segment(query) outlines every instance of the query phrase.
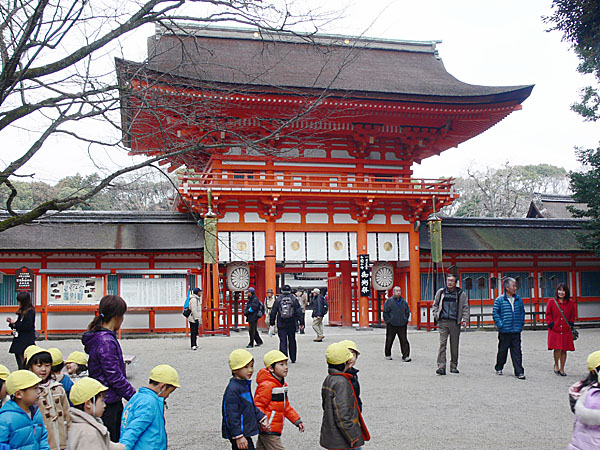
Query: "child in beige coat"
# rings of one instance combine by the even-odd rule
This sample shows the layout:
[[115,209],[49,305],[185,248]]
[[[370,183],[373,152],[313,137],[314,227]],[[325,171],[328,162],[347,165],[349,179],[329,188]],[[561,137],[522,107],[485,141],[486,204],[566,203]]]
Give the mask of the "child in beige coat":
[[125,450],[125,445],[111,442],[109,432],[100,419],[105,409],[104,396],[104,392],[108,389],[95,379],[85,377],[75,383],[71,389],[70,400],[74,406],[70,408],[71,422],[68,438],[68,445],[67,450]]

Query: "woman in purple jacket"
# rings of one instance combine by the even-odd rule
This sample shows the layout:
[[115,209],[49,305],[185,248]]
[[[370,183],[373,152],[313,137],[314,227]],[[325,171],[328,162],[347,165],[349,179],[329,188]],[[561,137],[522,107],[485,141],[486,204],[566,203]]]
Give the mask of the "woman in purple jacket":
[[120,437],[120,428],[123,409],[122,398],[129,400],[136,392],[132,385],[127,381],[125,365],[121,348],[117,338],[116,332],[122,324],[127,307],[126,303],[121,297],[114,295],[107,295],[102,298],[99,305],[99,313],[89,325],[88,331],[83,334],[82,341],[86,351],[89,355],[88,364],[89,376],[95,379],[108,388],[105,398],[106,407],[101,419],[109,432],[111,441],[118,442]]

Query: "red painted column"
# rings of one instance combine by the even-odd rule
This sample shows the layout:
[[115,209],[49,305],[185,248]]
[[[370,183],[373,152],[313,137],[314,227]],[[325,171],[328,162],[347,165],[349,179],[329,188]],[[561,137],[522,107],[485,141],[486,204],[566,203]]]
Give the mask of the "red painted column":
[[[357,255],[367,254],[367,222],[361,219],[358,224],[357,231]],[[369,298],[364,296],[359,296],[359,328],[369,328],[369,319],[368,312]],[[360,283],[357,283],[357,287],[360,295]],[[359,263],[357,259],[357,267]]]
[[277,292],[276,279],[276,241],[275,218],[269,218],[266,223],[265,236],[265,285],[266,289],[264,290],[272,289],[275,294]]
[[420,257],[419,232],[414,230],[414,224],[411,224],[409,232],[409,292],[406,298],[409,304],[411,312],[411,318],[410,325],[417,325],[417,317],[421,314],[417,307],[420,300]]
[[352,326],[352,288],[351,283],[352,261],[340,261],[340,267],[342,279],[342,326]]

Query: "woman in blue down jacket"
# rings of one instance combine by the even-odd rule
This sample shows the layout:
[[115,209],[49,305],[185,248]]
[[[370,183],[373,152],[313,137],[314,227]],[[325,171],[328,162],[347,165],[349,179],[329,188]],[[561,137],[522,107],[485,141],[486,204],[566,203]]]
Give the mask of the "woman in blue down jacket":
[[120,437],[120,428],[123,409],[122,398],[129,400],[136,392],[132,385],[127,381],[125,365],[121,348],[117,338],[116,332],[122,324],[127,307],[126,303],[121,297],[114,295],[107,295],[102,298],[99,305],[99,313],[89,325],[88,331],[83,334],[82,339],[86,352],[89,356],[88,364],[89,376],[97,380],[108,388],[105,398],[106,407],[101,419],[109,432],[111,441],[118,442]]

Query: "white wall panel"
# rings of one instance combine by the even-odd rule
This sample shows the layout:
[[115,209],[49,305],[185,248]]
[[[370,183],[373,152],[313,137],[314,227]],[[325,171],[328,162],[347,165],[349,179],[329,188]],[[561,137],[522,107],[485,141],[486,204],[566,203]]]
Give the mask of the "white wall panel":
[[254,261],[265,261],[265,252],[266,250],[265,245],[266,245],[265,238],[265,232],[254,232]]
[[[94,319],[94,312],[76,313],[54,313],[50,312],[48,315],[48,330],[78,330],[87,329],[89,323]],[[36,325],[36,330],[40,331],[39,325]],[[124,316],[127,317],[129,313]]]
[[[369,256],[370,261],[377,261],[377,246],[376,242],[377,238],[376,233],[367,233],[367,252]],[[357,249],[359,250],[359,254],[362,254],[361,249]]]
[[399,244],[399,261],[409,261],[409,237],[408,233],[400,233],[398,234]]
[[276,261],[280,262],[283,261],[284,257],[284,249],[283,245],[284,237],[284,233],[282,232],[276,232]]
[[174,328],[184,328],[186,325],[186,320],[180,312],[165,312],[157,311],[155,314],[155,326],[157,329]]
[[323,232],[312,232],[307,234],[307,244],[306,259],[309,261],[321,261],[325,262],[328,261],[327,250],[328,250],[327,241],[327,233]]
[[329,260],[334,261],[347,261],[349,258],[349,252],[348,233],[342,232],[333,232],[328,234],[328,246]]
[[230,235],[231,261],[253,261],[253,245],[252,232],[231,232]]
[[378,233],[378,261],[398,261],[398,238],[397,233]]
[[285,232],[285,261],[306,261],[305,238],[305,234],[301,232]]

